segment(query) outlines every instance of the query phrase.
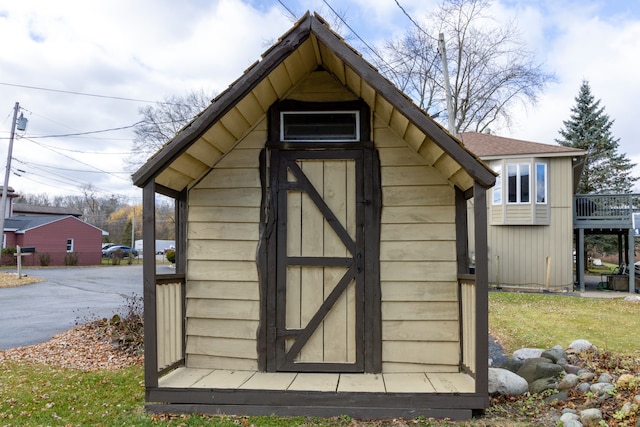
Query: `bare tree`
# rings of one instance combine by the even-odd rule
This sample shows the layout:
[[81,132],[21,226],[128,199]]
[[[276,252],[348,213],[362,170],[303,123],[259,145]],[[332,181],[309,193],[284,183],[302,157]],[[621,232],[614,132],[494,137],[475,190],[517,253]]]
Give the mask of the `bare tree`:
[[401,39],[388,41],[381,54],[386,60],[373,60],[391,81],[413,98],[414,102],[434,117],[446,123],[448,119],[441,57],[438,52],[438,35],[444,33],[448,62],[455,129],[456,133],[467,131],[487,131],[490,126],[509,126],[511,122],[511,109],[516,103],[533,104],[546,84],[554,79],[554,75],[544,71],[541,64],[536,63],[531,52],[527,50],[513,21],[501,25],[486,14],[491,4],[490,0],[443,0],[438,9],[431,13],[422,26],[414,25]]
[[135,138],[133,142],[132,154],[128,161],[128,167],[133,171],[140,166],[152,155],[160,149],[170,140],[191,120],[206,108],[211,102],[212,96],[201,89],[192,91],[184,96],[169,96],[162,102],[140,108],[138,113],[142,115],[142,120],[134,127]]

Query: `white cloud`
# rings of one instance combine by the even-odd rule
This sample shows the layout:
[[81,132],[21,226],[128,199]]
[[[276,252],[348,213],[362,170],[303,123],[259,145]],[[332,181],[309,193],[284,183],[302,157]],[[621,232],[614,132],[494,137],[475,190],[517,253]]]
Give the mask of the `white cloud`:
[[[0,83],[6,83],[145,100],[160,100],[171,95],[181,95],[191,90],[222,91],[231,83],[292,25],[291,18],[279,3],[265,0],[189,0],[178,3],[168,0],[97,0],[82,2],[70,0],[30,0],[3,4],[0,8]],[[510,135],[518,138],[553,143],[564,120],[568,118],[582,79],[587,79],[614,122],[613,135],[621,139],[621,148],[636,162],[640,162],[640,145],[635,142],[636,100],[640,98],[640,85],[636,76],[639,67],[640,37],[640,11],[621,0],[606,3],[545,0],[498,0],[492,9],[498,19],[515,17],[525,40],[541,61],[558,76],[558,81],[547,88],[536,107],[518,110],[518,124]],[[30,120],[27,136],[87,131],[129,125],[139,120],[138,109],[141,103],[0,85],[0,137],[7,138],[14,101],[19,101]],[[122,171],[123,155],[93,153],[122,153],[129,150],[133,132],[127,130],[92,137],[35,140],[56,147],[68,158],[26,140],[15,141],[14,157],[22,161],[70,169],[89,169],[69,156],[109,172]],[[399,34],[412,25],[393,0],[328,0],[330,4],[347,19],[350,26],[372,46]],[[79,184],[64,184],[31,174],[46,172],[25,166],[23,177],[11,176],[10,185],[22,192],[47,192],[63,194],[76,190]],[[89,182],[105,190],[138,195],[138,191],[125,181],[108,174],[82,173],[57,169],[61,179],[70,178],[80,183]],[[296,14],[317,10],[331,23],[339,22],[323,0],[282,0]],[[421,21],[439,0],[400,0],[401,4],[414,19]],[[6,138],[0,141],[0,160],[6,157]],[[368,54],[357,40],[347,40],[352,44]],[[39,184],[29,180],[29,176],[47,184]]]

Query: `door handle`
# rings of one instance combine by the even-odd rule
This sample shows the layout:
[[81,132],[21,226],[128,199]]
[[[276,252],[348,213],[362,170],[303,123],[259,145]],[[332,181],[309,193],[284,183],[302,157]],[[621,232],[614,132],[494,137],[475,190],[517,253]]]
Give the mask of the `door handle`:
[[362,253],[357,253],[356,256],[356,266],[357,272],[359,275],[362,271]]

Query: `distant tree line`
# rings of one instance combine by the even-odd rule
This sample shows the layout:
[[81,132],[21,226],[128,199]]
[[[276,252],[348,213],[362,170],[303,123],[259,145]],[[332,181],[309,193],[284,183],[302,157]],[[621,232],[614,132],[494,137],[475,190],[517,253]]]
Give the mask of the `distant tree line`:
[[[83,189],[83,195],[51,196],[45,193],[35,194],[21,194],[13,203],[21,203],[32,206],[68,208],[81,212],[80,219],[88,223],[108,232],[108,236],[103,237],[103,242],[111,242],[131,246],[132,230],[133,230],[135,240],[142,238],[142,206],[135,204],[130,204],[126,197],[117,195],[102,196],[92,189],[88,187]],[[156,202],[156,234],[158,239],[169,240],[174,239],[175,222],[173,202],[168,199],[159,198]]]

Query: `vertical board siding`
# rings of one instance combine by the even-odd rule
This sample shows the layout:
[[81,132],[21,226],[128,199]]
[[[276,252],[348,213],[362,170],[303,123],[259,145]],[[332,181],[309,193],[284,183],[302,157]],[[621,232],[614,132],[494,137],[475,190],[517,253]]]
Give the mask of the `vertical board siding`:
[[[572,254],[573,240],[572,191],[572,169],[570,157],[548,158],[548,204],[536,207],[537,222],[545,225],[495,225],[497,217],[493,216],[488,228],[489,283],[507,287],[511,286],[539,290],[562,291],[571,290],[573,286]],[[507,213],[510,221],[516,209],[531,211],[530,204],[528,208],[516,207]],[[495,214],[501,207],[491,206],[489,215]],[[469,216],[471,228],[473,224],[473,215]],[[491,190],[488,190],[488,200],[491,200]],[[549,267],[549,280],[547,283],[547,271]],[[544,215],[548,215],[548,220],[543,220]],[[474,243],[470,238],[471,249]],[[531,219],[525,214],[523,218]]]
[[462,362],[472,373],[476,373],[476,318],[475,314],[476,308],[476,288],[475,283],[462,281],[460,285],[460,293],[459,297],[461,301],[462,341]]
[[182,339],[183,335],[182,326],[182,283],[156,285],[157,339],[157,348],[158,368],[162,369],[171,365],[182,358]]
[[460,335],[456,266],[454,190],[442,176],[385,124],[398,118],[384,114],[381,121],[377,115],[374,120],[374,141],[380,154],[383,201],[380,248],[382,306],[383,372],[457,372],[460,359]]

